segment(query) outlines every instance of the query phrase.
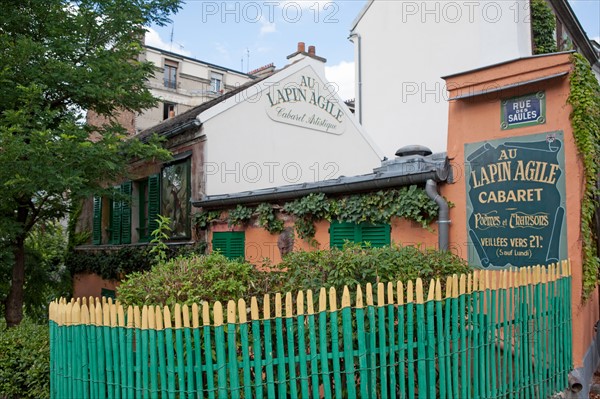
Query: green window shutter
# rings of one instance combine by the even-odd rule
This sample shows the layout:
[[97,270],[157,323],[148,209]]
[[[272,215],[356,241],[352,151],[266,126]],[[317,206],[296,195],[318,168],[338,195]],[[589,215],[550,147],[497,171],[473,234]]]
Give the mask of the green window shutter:
[[121,205],[122,205],[121,201],[117,201],[113,199],[111,202],[111,218],[110,235],[110,239],[109,244],[120,244],[121,238]]
[[220,251],[225,256],[230,259],[245,258],[245,232],[214,232],[213,234],[212,245],[213,251]]
[[131,244],[131,204],[132,186],[132,182],[128,181],[121,185],[121,192],[130,200],[125,200],[121,201],[121,235],[120,244]]
[[352,242],[359,242],[360,240],[358,225],[354,223],[340,223],[333,220],[330,225],[330,248],[342,248],[346,240]]
[[364,243],[369,242],[372,247],[382,247],[390,245],[391,242],[390,237],[390,233],[391,229],[389,224],[360,224],[360,229],[361,237],[360,242]]
[[99,196],[93,196],[93,226],[92,241],[94,245],[100,245],[102,240],[102,198]]
[[389,224],[343,223],[332,221],[330,228],[330,248],[342,248],[346,240],[355,243],[364,243],[369,242],[372,247],[382,247],[391,244],[390,233],[391,229]]
[[157,218],[160,213],[160,174],[156,174],[148,177],[148,227],[147,236],[150,237],[152,232],[158,228]]

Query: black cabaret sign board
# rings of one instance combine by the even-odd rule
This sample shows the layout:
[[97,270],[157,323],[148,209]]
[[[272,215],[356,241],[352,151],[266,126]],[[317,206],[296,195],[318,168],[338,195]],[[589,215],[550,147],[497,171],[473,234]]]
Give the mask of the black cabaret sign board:
[[471,265],[487,268],[500,268],[510,266],[527,266],[552,263],[567,258],[567,245],[565,211],[566,204],[564,146],[563,131],[465,144],[467,206],[468,257]]

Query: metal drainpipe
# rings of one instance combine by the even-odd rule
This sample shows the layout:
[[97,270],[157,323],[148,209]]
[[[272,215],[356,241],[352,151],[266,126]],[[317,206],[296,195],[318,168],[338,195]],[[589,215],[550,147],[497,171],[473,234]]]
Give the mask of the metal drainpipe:
[[426,192],[429,198],[433,200],[439,207],[438,224],[438,243],[440,251],[447,251],[449,244],[449,226],[451,222],[449,218],[449,207],[446,201],[439,193],[437,189],[437,184],[434,180],[430,179],[426,183]]
[[353,33],[347,38],[353,42],[353,38],[357,38],[357,48],[358,54],[357,58],[358,66],[358,90],[357,97],[358,103],[357,110],[359,124],[362,124],[362,64],[361,59],[362,61],[361,35],[358,33]]

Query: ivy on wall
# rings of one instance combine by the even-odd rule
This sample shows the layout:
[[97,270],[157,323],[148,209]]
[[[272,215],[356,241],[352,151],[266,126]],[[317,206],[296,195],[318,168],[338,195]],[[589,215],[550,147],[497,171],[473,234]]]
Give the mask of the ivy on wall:
[[556,52],[558,51],[555,38],[556,20],[553,12],[545,0],[532,0],[530,3],[532,36],[534,47],[534,54],[543,54]]
[[600,264],[596,243],[596,234],[594,224],[594,215],[598,206],[598,175],[600,171],[600,86],[593,73],[589,63],[582,55],[575,53],[572,57],[574,69],[570,77],[570,94],[567,102],[572,106],[571,121],[575,142],[584,167],[585,185],[585,193],[581,205],[581,234],[583,250],[583,300],[587,299],[595,288],[597,284]]
[[438,216],[438,206],[430,200],[424,190],[415,185],[395,190],[378,191],[373,193],[359,194],[338,198],[328,198],[324,193],[313,193],[280,206],[263,203],[254,208],[239,205],[235,208],[230,210],[225,218],[221,218],[221,211],[200,212],[195,215],[196,228],[205,229],[212,223],[219,221],[227,221],[229,226],[247,224],[252,217],[256,216],[258,225],[264,228],[272,234],[280,233],[284,227],[283,221],[276,216],[278,211],[295,217],[294,227],[299,237],[314,245],[319,244],[314,240],[315,232],[315,222],[322,220],[359,223],[390,223],[391,217],[404,218],[418,223],[425,228]]

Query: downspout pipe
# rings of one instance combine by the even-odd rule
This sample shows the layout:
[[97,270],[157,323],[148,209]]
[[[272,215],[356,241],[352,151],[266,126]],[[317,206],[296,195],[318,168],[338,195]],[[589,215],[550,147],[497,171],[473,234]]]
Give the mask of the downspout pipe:
[[363,125],[362,124],[362,52],[361,35],[358,33],[353,33],[347,38],[353,42],[355,37],[357,40],[357,63],[358,63],[357,67],[358,71],[357,82],[358,87],[357,90],[357,105],[356,110],[358,117],[359,124]]
[[428,179],[426,183],[425,189],[427,196],[439,206],[438,223],[438,242],[439,250],[443,252],[447,251],[449,246],[449,226],[451,222],[449,218],[449,206],[445,199],[439,194],[436,181],[432,179]]

